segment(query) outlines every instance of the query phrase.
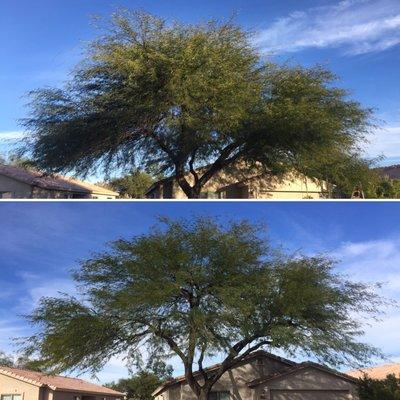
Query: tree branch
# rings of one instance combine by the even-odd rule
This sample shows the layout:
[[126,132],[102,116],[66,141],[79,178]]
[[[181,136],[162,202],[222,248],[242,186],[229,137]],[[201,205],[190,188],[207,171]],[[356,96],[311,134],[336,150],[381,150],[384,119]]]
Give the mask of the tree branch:
[[235,142],[226,146],[221,152],[219,156],[215,162],[211,166],[198,180],[198,184],[202,187],[215,175],[215,173],[219,171],[239,157],[239,153],[235,155],[230,158],[229,157],[235,149],[236,149],[241,145]]
[[191,157],[189,161],[189,165],[190,171],[194,178],[194,186],[196,186],[199,180],[199,178],[197,173],[195,170],[193,165],[194,163],[196,153],[196,149],[191,153]]

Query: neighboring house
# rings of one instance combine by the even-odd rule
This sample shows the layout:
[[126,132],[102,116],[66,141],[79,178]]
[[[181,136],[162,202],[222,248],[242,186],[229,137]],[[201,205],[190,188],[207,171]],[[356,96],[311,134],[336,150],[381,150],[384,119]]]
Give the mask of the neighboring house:
[[356,370],[348,371],[347,374],[356,378],[360,378],[366,375],[370,378],[380,380],[386,379],[387,375],[394,375],[398,378],[400,378],[400,363],[393,363],[391,364],[380,365],[373,367]]
[[[329,186],[326,182],[313,179],[299,173],[286,174],[283,178],[278,178],[274,176],[258,172],[251,174],[244,172],[239,168],[233,168],[228,172],[219,172],[207,182],[202,191],[201,198],[232,199],[241,199],[245,198],[262,199],[294,199],[327,198],[331,197]],[[159,181],[153,184],[146,193],[146,197],[155,199],[162,198],[166,198],[185,199],[187,197],[178,184],[175,178],[171,177]],[[190,184],[194,182],[192,174],[187,174],[186,177]]]
[[119,193],[89,183],[70,178],[55,175],[49,176],[33,170],[25,169],[20,167],[0,164],[0,198],[17,199],[25,199],[29,198],[40,199],[115,199]]
[[0,392],[1,400],[115,400],[124,398],[124,394],[111,389],[87,382],[83,380],[79,379],[60,376],[52,376],[37,372],[15,368],[4,367],[0,366]]
[[[357,390],[357,380],[354,378],[321,365],[311,362],[297,363],[271,354],[263,351],[257,351],[244,359],[238,366],[226,372],[213,387],[209,399],[214,400],[353,400],[358,399]],[[194,400],[195,396],[184,377],[179,377],[164,383],[153,392],[154,400]],[[204,371],[209,372],[219,367],[218,363]],[[196,377],[201,381],[200,373],[196,372]]]

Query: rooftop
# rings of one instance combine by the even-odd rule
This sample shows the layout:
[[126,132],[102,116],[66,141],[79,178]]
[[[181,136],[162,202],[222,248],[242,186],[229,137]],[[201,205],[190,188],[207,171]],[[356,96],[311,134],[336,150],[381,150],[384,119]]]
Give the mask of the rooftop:
[[0,174],[27,184],[36,186],[45,189],[84,193],[100,194],[118,196],[118,193],[93,184],[68,177],[64,177],[59,175],[45,175],[45,174],[34,170],[30,170],[15,166],[0,164]]
[[76,378],[53,375],[49,375],[39,372],[23,369],[0,366],[0,374],[6,375],[22,381],[30,383],[36,386],[44,387],[46,386],[55,391],[69,391],[118,396],[123,396],[124,394],[120,392]]

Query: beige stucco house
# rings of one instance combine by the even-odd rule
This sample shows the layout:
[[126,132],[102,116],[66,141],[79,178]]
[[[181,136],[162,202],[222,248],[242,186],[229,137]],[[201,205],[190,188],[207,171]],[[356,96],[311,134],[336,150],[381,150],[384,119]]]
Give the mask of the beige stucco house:
[[[225,373],[213,387],[209,400],[354,400],[358,399],[356,379],[321,365],[311,362],[297,363],[271,354],[263,351],[258,351],[247,357],[241,364]],[[194,400],[195,396],[183,377],[178,377],[165,383],[153,392],[154,400]],[[218,364],[207,369],[208,373],[219,366]],[[197,378],[201,381],[200,374],[196,373]]]
[[59,376],[51,376],[38,372],[14,368],[4,367],[0,366],[0,394],[1,400],[118,400],[124,398],[124,394],[108,388],[79,379]]
[[[201,194],[201,198],[226,199],[314,199],[327,198],[331,197],[331,189],[327,182],[314,179],[297,172],[289,173],[280,178],[269,174],[262,173],[254,169],[252,174],[239,167],[231,167],[229,171],[223,171],[218,173],[207,182]],[[186,199],[187,197],[174,178],[170,177],[159,181],[153,184],[146,193],[146,198],[158,199],[163,198]],[[191,174],[187,174],[186,178],[191,185],[193,185],[194,179]]]
[[30,170],[15,166],[0,164],[0,199],[96,199],[115,199],[119,194],[115,192],[99,186],[67,177],[56,175],[49,176],[34,170]]

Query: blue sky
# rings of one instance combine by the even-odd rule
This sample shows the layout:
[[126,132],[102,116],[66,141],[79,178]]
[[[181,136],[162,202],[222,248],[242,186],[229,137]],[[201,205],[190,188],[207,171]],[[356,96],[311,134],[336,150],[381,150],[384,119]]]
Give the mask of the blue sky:
[[342,79],[342,85],[351,90],[352,96],[366,106],[375,107],[377,116],[384,122],[383,129],[378,129],[367,148],[367,156],[386,155],[386,164],[400,161],[400,89],[398,73],[400,58],[400,2],[396,0],[229,0],[222,1],[208,0],[173,0],[167,1],[141,0],[1,0],[0,5],[0,48],[3,56],[0,65],[0,153],[8,152],[14,139],[20,136],[19,118],[26,116],[24,94],[28,91],[39,87],[59,85],[68,78],[68,73],[81,57],[85,44],[99,33],[90,22],[92,14],[106,16],[120,7],[146,10],[168,19],[177,19],[187,23],[202,21],[212,18],[227,18],[236,13],[236,21],[256,33],[255,43],[264,53],[279,61],[289,61],[306,65],[321,63],[336,72]]
[[[337,270],[356,280],[367,282],[385,282],[382,293],[389,298],[400,300],[400,216],[398,203],[380,202],[296,202],[161,202],[73,203],[52,202],[14,203],[3,202],[0,206],[1,235],[0,252],[0,349],[10,352],[14,350],[12,338],[27,335],[31,329],[26,323],[22,315],[29,313],[42,296],[55,296],[59,292],[74,293],[74,285],[70,278],[70,269],[77,267],[77,261],[89,257],[91,253],[105,248],[105,243],[120,237],[129,237],[149,231],[160,215],[175,217],[191,217],[195,215],[205,215],[218,216],[222,221],[239,218],[267,224],[272,243],[293,251],[300,249],[307,254],[326,253],[338,258]],[[380,322],[371,322],[371,326],[367,327],[365,340],[382,348],[393,361],[400,361],[400,344],[398,338],[400,327],[400,310],[390,308]],[[122,358],[113,358],[98,376],[102,383],[128,375]],[[176,375],[182,373],[182,368],[177,359],[172,359]]]

